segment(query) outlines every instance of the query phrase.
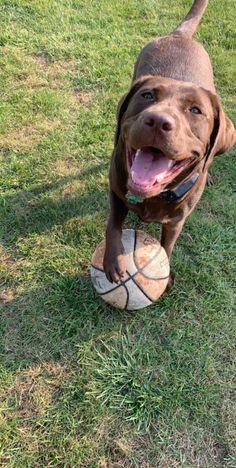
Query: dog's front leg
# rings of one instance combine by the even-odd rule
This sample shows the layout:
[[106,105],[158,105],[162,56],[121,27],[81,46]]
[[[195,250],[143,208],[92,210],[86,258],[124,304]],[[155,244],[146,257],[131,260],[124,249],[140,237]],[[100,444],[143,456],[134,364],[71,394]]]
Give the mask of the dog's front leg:
[[125,262],[123,254],[123,247],[121,239],[122,231],[122,226],[125,218],[127,214],[128,210],[122,200],[112,191],[110,193],[110,213],[107,226],[106,233],[106,246],[103,264],[104,269],[107,279],[111,282],[118,282],[124,276],[126,268]]
[[[161,245],[163,246],[166,252],[169,259],[170,260],[173,249],[176,242],[182,230],[185,221],[185,217],[178,222],[173,223],[169,223],[171,222],[162,225]],[[172,274],[170,274],[168,285],[169,289],[173,284],[174,280]]]

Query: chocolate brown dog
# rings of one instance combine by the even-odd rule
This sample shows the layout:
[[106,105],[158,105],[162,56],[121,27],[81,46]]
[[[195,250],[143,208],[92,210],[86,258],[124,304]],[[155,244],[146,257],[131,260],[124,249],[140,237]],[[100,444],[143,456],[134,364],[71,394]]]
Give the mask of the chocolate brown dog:
[[[118,107],[116,136],[110,171],[110,201],[111,209],[106,234],[106,249],[104,259],[104,268],[107,278],[112,282],[121,280],[126,268],[122,253],[123,249],[121,240],[122,224],[129,209],[135,211],[144,222],[157,222],[162,224],[161,243],[170,257],[174,246],[186,219],[201,197],[207,180],[208,169],[215,155],[224,153],[230,149],[236,141],[236,131],[232,123],[225,114],[215,90],[212,67],[208,54],[200,44],[191,39],[207,6],[208,0],[195,0],[190,11],[178,27],[168,36],[157,38],[144,47],[139,56],[135,66],[132,85],[128,93],[123,96]],[[173,283],[170,276],[169,286]]]

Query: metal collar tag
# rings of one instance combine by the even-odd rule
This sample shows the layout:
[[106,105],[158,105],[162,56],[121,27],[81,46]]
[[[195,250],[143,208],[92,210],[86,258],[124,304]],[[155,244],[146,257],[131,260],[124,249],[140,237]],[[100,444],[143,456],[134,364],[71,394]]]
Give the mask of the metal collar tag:
[[129,203],[135,205],[138,203],[142,203],[144,200],[144,198],[137,196],[136,195],[131,193],[132,192],[128,192],[126,195],[126,197]]

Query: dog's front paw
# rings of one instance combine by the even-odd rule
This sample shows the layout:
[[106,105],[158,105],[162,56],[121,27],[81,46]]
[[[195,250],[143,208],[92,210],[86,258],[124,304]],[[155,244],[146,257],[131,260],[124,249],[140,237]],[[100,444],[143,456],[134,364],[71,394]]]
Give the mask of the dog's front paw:
[[121,253],[115,254],[114,250],[113,252],[109,250],[108,252],[105,252],[103,264],[104,271],[108,280],[111,282],[119,283],[122,278],[124,278],[126,271],[126,265],[124,257],[125,256]]

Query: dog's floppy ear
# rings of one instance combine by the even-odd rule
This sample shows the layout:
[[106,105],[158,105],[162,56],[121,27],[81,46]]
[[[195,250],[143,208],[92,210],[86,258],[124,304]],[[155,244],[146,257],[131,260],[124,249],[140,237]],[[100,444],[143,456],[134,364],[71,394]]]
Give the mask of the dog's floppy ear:
[[225,153],[231,149],[236,142],[236,130],[231,120],[227,116],[223,110],[222,105],[220,100],[217,96],[210,92],[209,93],[212,104],[214,113],[214,125],[210,140],[209,149],[208,147],[207,157],[205,165],[206,169],[210,165],[215,155],[219,155]]
[[121,122],[124,115],[128,107],[129,103],[131,99],[142,86],[148,81],[150,77],[145,77],[137,80],[133,83],[131,88],[130,89],[127,93],[123,95],[119,102],[117,110],[117,125],[115,135],[115,147],[117,144],[119,139],[121,127]]

